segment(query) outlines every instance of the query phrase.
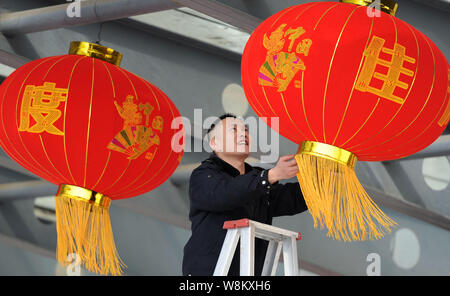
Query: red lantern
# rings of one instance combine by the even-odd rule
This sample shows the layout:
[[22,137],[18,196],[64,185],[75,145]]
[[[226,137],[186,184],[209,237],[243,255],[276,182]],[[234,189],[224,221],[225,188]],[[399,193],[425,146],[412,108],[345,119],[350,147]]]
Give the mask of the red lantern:
[[[356,160],[381,161],[396,159],[410,155],[430,145],[445,129],[450,119],[450,106],[448,92],[448,62],[442,53],[429,38],[405,22],[393,16],[397,7],[395,1],[387,0],[380,2],[384,12],[372,11],[366,7],[346,3],[326,2],[314,2],[290,7],[268,18],[252,34],[245,48],[242,60],[242,80],[245,93],[252,108],[261,117],[279,117],[279,134],[301,145],[296,157],[300,170],[298,178],[310,211],[316,222],[324,223],[329,229],[328,235],[337,238],[360,240],[383,237],[384,229],[388,231],[396,223],[384,215],[367,195],[355,177],[353,169]],[[371,1],[348,0],[344,1],[369,5]]]
[[58,242],[58,260],[64,264],[69,253],[78,253],[89,270],[104,273],[120,274],[123,266],[116,254],[108,213],[110,200],[129,198],[152,190],[165,181],[173,172],[181,160],[183,149],[172,149],[172,139],[178,134],[183,145],[183,128],[172,129],[171,122],[180,115],[176,107],[162,91],[142,78],[118,67],[122,55],[112,50],[95,44],[73,41],[69,55],[55,56],[32,61],[16,70],[0,85],[0,124],[0,144],[8,155],[28,170],[60,187],[56,198]]

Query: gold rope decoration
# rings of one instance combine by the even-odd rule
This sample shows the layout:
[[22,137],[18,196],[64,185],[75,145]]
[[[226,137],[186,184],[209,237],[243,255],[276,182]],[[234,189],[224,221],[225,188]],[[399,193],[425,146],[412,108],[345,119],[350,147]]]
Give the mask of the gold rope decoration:
[[337,240],[352,241],[363,241],[369,239],[378,239],[391,231],[391,227],[398,224],[382,212],[366,192],[358,180],[354,168],[356,161],[356,156],[345,150],[324,143],[305,141],[301,145],[295,157],[299,170],[297,177],[306,203],[314,221],[315,229],[319,223],[322,230],[325,225],[328,230],[327,236]]
[[117,253],[110,221],[109,208],[111,199],[99,193],[78,186],[62,184],[59,188],[57,195],[55,199],[56,204],[57,248],[57,260],[64,266],[68,265],[67,259],[69,254],[77,254],[87,270],[105,275],[121,275],[126,266],[122,261]]

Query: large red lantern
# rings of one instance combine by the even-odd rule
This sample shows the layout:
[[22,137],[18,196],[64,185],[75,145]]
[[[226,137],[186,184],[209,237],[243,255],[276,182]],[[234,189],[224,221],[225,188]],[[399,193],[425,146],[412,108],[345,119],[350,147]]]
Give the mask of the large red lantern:
[[[245,48],[242,60],[242,80],[245,93],[252,108],[262,118],[279,117],[277,132],[300,145],[296,158],[299,168],[298,179],[316,227],[318,222],[328,228],[328,236],[338,239],[351,240],[362,240],[382,237],[395,223],[381,211],[369,197],[357,179],[353,168],[357,160],[370,161],[383,161],[401,158],[417,152],[432,143],[445,130],[450,118],[450,104],[448,92],[449,72],[447,59],[431,40],[410,25],[394,16],[397,5],[393,0],[380,1],[382,11],[374,11],[364,6],[376,1],[346,0],[359,5],[331,2],[315,2],[294,6],[279,12],[266,20],[253,32]],[[266,124],[271,125],[271,121],[266,119]]]
[[103,46],[84,42],[72,42],[69,55],[55,56],[35,60],[19,68],[6,79],[0,87],[1,104],[0,109],[0,144],[8,155],[28,170],[45,179],[60,186],[56,198],[57,231],[58,235],[57,257],[62,264],[66,264],[67,256],[72,253],[78,254],[88,270],[105,274],[121,274],[124,265],[116,251],[108,213],[111,200],[129,198],[149,191],[163,183],[174,171],[182,158],[184,133],[182,123],[177,129],[171,128],[172,121],[180,116],[176,107],[160,89],[143,79],[119,67],[121,54]]

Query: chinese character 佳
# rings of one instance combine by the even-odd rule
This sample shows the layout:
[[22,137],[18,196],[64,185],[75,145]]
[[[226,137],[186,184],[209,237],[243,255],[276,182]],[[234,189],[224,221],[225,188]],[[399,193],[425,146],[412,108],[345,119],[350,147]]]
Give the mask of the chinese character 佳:
[[[68,89],[62,88],[55,88],[55,83],[48,82],[44,82],[43,86],[27,85],[22,99],[20,115],[20,125],[18,130],[33,133],[41,133],[46,132],[55,135],[64,135],[64,133],[53,124],[61,117],[62,113],[58,108],[61,102],[67,101]],[[35,122],[30,124],[30,116]]]
[[[365,60],[356,84],[355,89],[364,92],[368,92],[376,95],[399,104],[403,104],[405,99],[393,94],[397,87],[407,90],[410,86],[408,84],[399,80],[401,73],[409,77],[413,77],[414,72],[408,69],[403,66],[404,62],[415,64],[416,60],[413,58],[406,55],[406,48],[396,42],[393,49],[383,47],[386,40],[374,35],[368,47],[364,52]],[[381,88],[377,88],[370,85],[373,78],[377,79],[383,82]],[[383,66],[389,69],[386,75],[375,71],[377,65]],[[388,61],[380,58],[380,53],[382,52],[392,56],[391,61]]]

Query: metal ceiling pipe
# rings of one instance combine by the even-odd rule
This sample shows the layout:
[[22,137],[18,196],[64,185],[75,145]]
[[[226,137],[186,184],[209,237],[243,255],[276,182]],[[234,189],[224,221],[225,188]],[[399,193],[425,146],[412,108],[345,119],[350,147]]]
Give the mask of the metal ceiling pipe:
[[450,0],[413,0],[413,1],[426,5],[439,9],[445,11],[450,12]]
[[14,182],[10,183],[0,184],[0,202],[15,200],[24,199],[30,199],[35,198],[39,196],[49,196],[57,194],[58,186],[56,185],[45,181],[37,180],[31,180],[33,181]]
[[3,50],[0,50],[0,63],[16,69],[25,64],[31,61],[31,60],[21,56],[7,52]]
[[136,15],[165,10],[177,8],[182,5],[169,0],[87,0],[83,1],[77,0],[69,3],[22,11],[6,13],[0,14],[0,31],[5,35],[15,35],[48,30],[66,27],[76,26],[107,21],[124,18]]
[[215,0],[171,0],[178,3],[183,6],[187,7],[214,18],[219,20],[230,25],[240,29],[243,31],[251,34],[258,26],[263,20],[242,11],[234,8]]
[[446,156],[450,156],[450,142],[445,141],[443,142],[437,142],[432,144],[426,148],[410,156],[404,158],[398,159],[400,160],[404,160],[421,159],[431,157]]

